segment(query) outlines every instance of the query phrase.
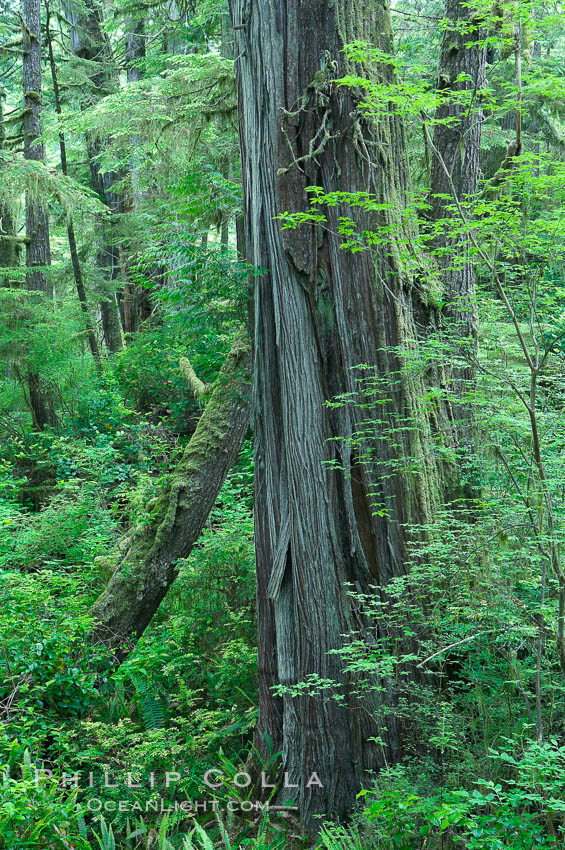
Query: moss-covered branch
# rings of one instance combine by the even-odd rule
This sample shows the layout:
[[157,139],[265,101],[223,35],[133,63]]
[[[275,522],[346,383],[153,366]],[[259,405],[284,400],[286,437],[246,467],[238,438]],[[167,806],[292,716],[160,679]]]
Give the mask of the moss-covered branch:
[[126,655],[131,644],[143,633],[176,576],[178,560],[188,556],[199,537],[222,484],[239,451],[249,423],[251,394],[250,371],[251,362],[250,343],[246,335],[240,335],[236,340],[216,381],[209,401],[199,421],[197,428],[172,476],[168,488],[156,501],[151,513],[152,521],[143,531],[133,536],[106,588],[93,606],[92,612],[98,624],[91,636],[92,640],[106,644],[120,660]]
[[187,357],[181,357],[179,364],[180,370],[183,377],[188,386],[192,391],[195,397],[199,400],[205,397],[209,390],[209,386],[198,378],[190,361]]

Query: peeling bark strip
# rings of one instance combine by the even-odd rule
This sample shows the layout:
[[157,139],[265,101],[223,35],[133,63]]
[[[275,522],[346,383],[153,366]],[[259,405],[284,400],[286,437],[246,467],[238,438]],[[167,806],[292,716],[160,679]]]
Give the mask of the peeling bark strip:
[[152,520],[148,528],[133,537],[129,547],[102,594],[93,606],[92,613],[98,623],[91,640],[102,642],[112,649],[120,661],[127,653],[126,644],[142,635],[177,574],[177,560],[188,556],[201,533],[207,518],[229,470],[235,461],[249,424],[251,391],[249,376],[251,365],[250,342],[242,337],[235,342],[219,375],[210,399],[167,489],[157,500],[152,512]]
[[[240,129],[249,262],[267,272],[256,279],[255,365],[256,544],[258,596],[260,714],[257,743],[263,754],[282,752],[290,783],[300,787],[279,792],[277,803],[296,800],[306,829],[316,832],[318,815],[346,816],[368,771],[399,758],[401,735],[383,705],[391,684],[385,682],[360,705],[340,657],[330,653],[354,630],[371,641],[367,623],[346,592],[345,581],[364,594],[408,572],[409,525],[430,518],[436,497],[436,468],[427,442],[430,429],[419,401],[424,391],[415,373],[401,374],[395,346],[416,350],[416,324],[431,324],[438,318],[424,283],[402,261],[413,240],[399,220],[407,182],[403,129],[398,116],[388,115],[375,124],[358,109],[357,93],[332,81],[347,73],[364,73],[343,55],[343,45],[360,39],[392,53],[391,23],[383,0],[368,1],[230,0],[239,91]],[[316,184],[328,192],[371,192],[389,207],[373,215],[343,206],[327,209],[328,228],[309,225],[283,231],[276,215],[308,209],[305,188]],[[359,391],[357,378],[385,381],[383,401],[368,416],[382,421],[370,427],[359,446],[349,440],[362,429],[368,413],[355,404],[329,409],[324,402],[342,393]],[[336,234],[339,215],[354,216],[361,230],[381,230],[384,240],[373,252],[343,252]],[[341,684],[343,707],[327,696],[275,697],[271,686],[303,682],[311,673]],[[393,82],[391,66],[370,69],[386,83]],[[307,778],[316,771],[324,787],[307,786]],[[384,749],[368,741],[373,735],[385,739]]]

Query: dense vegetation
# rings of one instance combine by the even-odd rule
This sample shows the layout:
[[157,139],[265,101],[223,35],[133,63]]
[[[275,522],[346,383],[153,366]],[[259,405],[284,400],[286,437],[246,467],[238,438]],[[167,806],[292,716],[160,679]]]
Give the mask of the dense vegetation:
[[153,850],[309,847],[331,850],[526,850],[565,847],[565,433],[563,418],[565,395],[565,27],[560,5],[542,0],[410,0],[367,2],[196,0],[7,0],[0,4],[0,758],[0,849]]

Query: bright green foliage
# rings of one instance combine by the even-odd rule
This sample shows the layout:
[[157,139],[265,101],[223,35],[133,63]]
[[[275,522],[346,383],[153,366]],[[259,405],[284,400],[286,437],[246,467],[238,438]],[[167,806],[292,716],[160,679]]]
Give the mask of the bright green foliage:
[[31,760],[30,753],[26,750],[20,765],[12,758],[5,769],[0,787],[0,847],[4,850],[11,850],[16,847],[26,850],[33,850],[40,846],[65,850],[71,845],[78,850],[91,850],[91,846],[86,839],[86,827],[76,808],[76,793],[62,792],[56,781],[44,780],[40,783],[36,782],[36,767]]

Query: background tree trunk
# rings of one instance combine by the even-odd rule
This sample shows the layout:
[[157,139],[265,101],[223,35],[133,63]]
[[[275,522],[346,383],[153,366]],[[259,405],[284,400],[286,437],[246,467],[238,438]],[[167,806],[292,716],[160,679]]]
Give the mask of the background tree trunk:
[[[126,259],[124,263],[124,277],[128,280],[124,287],[124,332],[133,333],[137,332],[151,313],[151,307],[148,287],[136,285],[133,279]],[[128,84],[137,82],[142,79],[143,71],[139,64],[139,60],[143,59],[146,54],[143,19],[129,20],[129,31],[126,37],[126,71]],[[133,151],[130,160],[131,195],[128,204],[129,210],[135,212],[138,208],[143,196],[140,186],[139,163],[138,149],[142,146],[141,139],[137,136],[132,136],[131,143]]]
[[[342,53],[344,44],[361,39],[392,53],[390,21],[385,4],[286,0],[260,0],[255,4],[231,0],[231,16],[235,29],[248,260],[266,272],[256,280],[255,385],[256,538],[258,599],[260,716],[257,742],[262,755],[282,750],[287,777],[299,788],[278,790],[277,802],[297,801],[305,828],[316,831],[318,815],[346,816],[368,772],[395,761],[401,752],[400,730],[384,704],[390,701],[390,683],[382,682],[384,697],[373,691],[361,705],[340,656],[328,653],[344,645],[343,636],[354,632],[371,640],[366,619],[347,594],[346,581],[361,593],[373,594],[379,584],[384,602],[389,579],[408,573],[409,524],[424,522],[431,516],[437,492],[436,467],[429,448],[429,426],[419,400],[424,391],[416,374],[402,374],[396,346],[416,351],[417,327],[435,321],[435,310],[425,284],[402,261],[412,236],[399,221],[408,179],[400,119],[391,114],[376,124],[364,117],[354,91],[331,82],[354,69]],[[310,225],[284,231],[275,216],[308,208],[306,186],[321,185],[326,191],[367,192],[391,206],[375,216],[340,205],[327,209],[327,228]],[[337,234],[339,215],[353,215],[362,230],[392,229],[373,252],[346,253]],[[313,674],[337,682],[343,705],[325,696],[274,696],[272,685],[292,686]],[[325,402],[345,392],[358,399],[362,381],[382,382],[382,395],[371,414],[380,424],[365,428],[368,412],[355,403],[329,409]],[[393,80],[388,66],[371,69],[386,83]],[[324,788],[305,786],[312,771],[317,771]],[[382,747],[368,740],[375,735],[385,739]]]
[[[480,38],[479,23],[473,23],[473,10],[460,0],[446,0],[446,16],[455,26],[444,31],[439,61],[437,89],[446,97],[434,116],[441,122],[449,118],[449,123],[436,124],[434,129],[431,174],[431,200],[433,221],[448,218],[448,227],[455,215],[448,208],[453,206],[453,189],[462,204],[477,191],[480,168],[480,154],[483,116],[480,91],[486,86],[486,47],[477,44]],[[468,254],[468,237],[464,234],[450,235],[446,233],[437,237],[434,248],[440,249],[438,260],[440,265],[446,301],[445,311],[451,322],[451,332],[456,343],[463,340],[458,352],[470,365],[452,370],[456,394],[461,394],[473,379],[474,369],[472,363],[476,349],[477,327],[477,313],[474,264],[463,260]],[[463,103],[457,98],[460,92],[468,92],[472,101]]]
[[[94,92],[89,101],[94,102],[115,88],[117,72],[114,68],[109,41],[102,27],[102,10],[96,0],[85,0],[80,16],[74,8],[67,8],[67,15],[72,24],[71,33],[71,49],[77,57],[92,63],[91,80]],[[109,239],[110,232],[108,227],[103,234],[104,243],[97,255],[97,265],[101,272],[100,305],[104,342],[109,352],[114,353],[123,348],[123,337],[118,302],[116,295],[117,281],[120,277],[120,266],[117,246]],[[102,172],[98,159],[103,149],[101,143],[92,139],[86,139],[92,185],[101,199],[116,216],[123,212],[123,199],[121,193],[114,191],[114,183],[121,178],[117,172]]]
[[[40,0],[22,0],[23,44],[24,140],[24,159],[31,161],[44,162],[44,151],[41,136],[41,117],[42,103],[41,80],[41,33]],[[26,191],[26,265],[29,271],[26,277],[27,289],[45,294],[45,301],[53,296],[52,286],[44,270],[51,262],[48,215],[41,198]],[[42,429],[46,426],[55,426],[57,421],[51,391],[44,383],[35,369],[29,367],[27,376],[28,396],[32,414],[34,428]]]
[[148,625],[177,574],[177,560],[188,556],[199,537],[227,474],[238,454],[249,423],[251,388],[249,377],[251,365],[250,346],[247,339],[238,338],[229,354],[193,436],[172,476],[168,490],[157,500],[152,512],[151,524],[141,533],[135,534],[106,588],[93,607],[92,612],[98,624],[92,636],[92,641],[101,641],[112,649],[120,661],[126,655],[131,641],[138,638]]
[[[101,371],[101,362],[100,353],[90,314],[82,270],[80,262],[72,218],[69,217],[67,225],[67,234],[73,272],[77,294],[83,315],[84,323],[90,350],[97,370]],[[47,3],[47,13],[46,30],[49,60],[52,80],[55,111],[59,117],[62,113],[62,107],[50,25],[50,7]],[[64,176],[68,175],[65,135],[61,127],[58,133],[61,165],[61,170]]]
[[[17,239],[14,214],[8,199],[2,196],[0,200],[0,269],[6,270],[19,265],[21,245]],[[5,92],[0,84],[0,152],[5,148],[6,136],[4,121],[4,102]],[[10,286],[10,272],[0,270],[0,286]]]
[[138,82],[142,77],[142,71],[136,61],[145,57],[145,40],[143,33],[144,27],[142,19],[129,21],[129,31],[126,37],[126,64],[127,82]]
[[99,288],[102,325],[105,344],[110,354],[115,353],[123,348],[123,340],[121,319],[116,292],[117,282],[121,275],[118,247],[114,245],[105,244],[98,253],[97,264],[102,273],[102,280]]
[[166,5],[167,16],[170,23],[170,27],[167,31],[165,39],[165,52],[169,54],[179,55],[188,54],[194,52],[193,46],[187,42],[184,36],[186,23],[188,18],[188,8],[183,4],[177,3],[177,0],[167,0]]

